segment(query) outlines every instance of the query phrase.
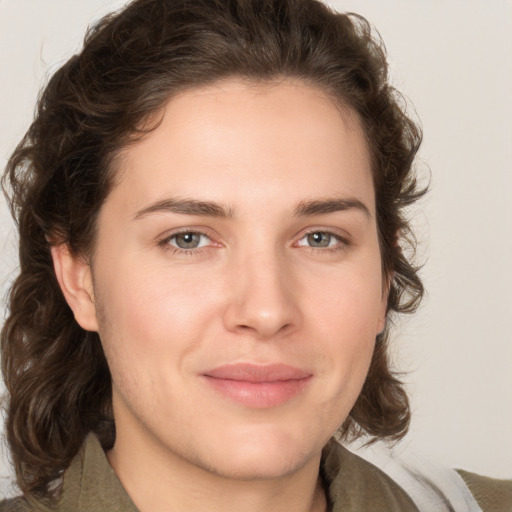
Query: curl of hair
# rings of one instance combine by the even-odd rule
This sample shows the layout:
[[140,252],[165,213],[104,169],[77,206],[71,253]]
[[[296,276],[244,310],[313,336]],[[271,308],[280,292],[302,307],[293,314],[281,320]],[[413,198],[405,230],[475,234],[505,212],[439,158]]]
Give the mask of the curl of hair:
[[[336,14],[317,0],[135,0],[122,11],[104,18],[87,32],[83,49],[53,75],[39,99],[35,120],[9,160],[2,183],[20,232],[20,272],[9,293],[9,314],[1,334],[2,368],[8,394],[6,429],[19,486],[23,491],[47,495],[80,447],[87,432],[95,431],[106,450],[115,442],[115,428],[112,414],[110,373],[97,334],[80,329],[64,299],[55,276],[50,251],[52,244],[67,243],[73,254],[87,260],[94,248],[97,213],[115,181],[116,157],[123,148],[144,136],[147,121],[177,92],[234,76],[254,81],[278,81],[288,77],[321,89],[360,116],[372,160],[383,274],[389,281],[388,315],[415,310],[424,291],[416,269],[400,249],[409,226],[403,209],[421,196],[414,177],[413,161],[421,140],[421,130],[407,117],[399,96],[388,83],[385,49],[364,19],[354,14]],[[387,360],[387,331],[377,337],[375,352],[363,391],[340,432],[344,438],[365,434],[378,438],[399,439],[406,431],[410,419],[406,393]]]

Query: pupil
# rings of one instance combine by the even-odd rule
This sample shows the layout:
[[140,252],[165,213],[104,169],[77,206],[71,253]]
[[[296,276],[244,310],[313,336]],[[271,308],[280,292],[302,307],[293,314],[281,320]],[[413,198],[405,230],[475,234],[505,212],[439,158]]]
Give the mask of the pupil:
[[198,234],[194,233],[184,233],[176,237],[176,244],[181,248],[196,248],[199,244],[200,238]]
[[327,234],[322,232],[316,232],[309,235],[308,236],[308,241],[311,246],[316,247],[326,247],[329,245],[330,241],[330,235]]

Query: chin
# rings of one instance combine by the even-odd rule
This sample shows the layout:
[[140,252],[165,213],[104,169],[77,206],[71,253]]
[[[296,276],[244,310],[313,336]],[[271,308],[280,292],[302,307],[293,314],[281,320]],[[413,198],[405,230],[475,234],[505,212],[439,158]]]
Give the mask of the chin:
[[289,457],[282,453],[274,451],[256,455],[254,454],[244,454],[238,453],[234,456],[224,456],[222,461],[217,464],[213,464],[206,467],[208,471],[224,478],[232,480],[240,480],[244,481],[253,480],[273,480],[289,476],[297,471],[306,464],[307,460],[294,454]]
[[208,462],[205,467],[211,472],[224,477],[237,480],[274,479],[284,477],[294,473],[313,459],[320,456],[322,447],[308,441],[294,438],[281,432],[266,432],[261,430],[246,436],[228,436],[217,440],[208,452]]

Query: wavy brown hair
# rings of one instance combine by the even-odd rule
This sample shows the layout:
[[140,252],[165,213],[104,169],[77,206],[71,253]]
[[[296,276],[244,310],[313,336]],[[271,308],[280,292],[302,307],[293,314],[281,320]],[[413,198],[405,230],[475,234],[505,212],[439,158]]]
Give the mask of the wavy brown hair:
[[[2,370],[8,393],[6,429],[19,486],[23,491],[46,495],[78,451],[87,432],[95,432],[106,450],[112,446],[115,438],[110,374],[97,333],[87,332],[79,327],[59,288],[50,256],[50,244],[67,243],[73,254],[87,259],[94,249],[96,221],[100,207],[114,184],[113,162],[121,149],[145,136],[141,126],[177,92],[234,76],[255,81],[274,81],[289,77],[319,88],[359,115],[372,159],[383,276],[391,281],[387,315],[415,310],[424,291],[416,269],[401,250],[410,228],[403,209],[424,193],[417,188],[412,164],[421,140],[420,128],[407,116],[400,96],[389,84],[384,46],[364,19],[354,14],[336,14],[317,0],[136,0],[120,12],[107,16],[88,30],[83,49],[55,73],[40,96],[34,121],[7,164],[3,182],[19,232],[20,272],[9,293],[9,314],[1,334]],[[386,330],[378,336],[371,366],[362,393],[340,431],[342,437],[399,438],[407,431],[410,414],[406,392],[389,365]]]

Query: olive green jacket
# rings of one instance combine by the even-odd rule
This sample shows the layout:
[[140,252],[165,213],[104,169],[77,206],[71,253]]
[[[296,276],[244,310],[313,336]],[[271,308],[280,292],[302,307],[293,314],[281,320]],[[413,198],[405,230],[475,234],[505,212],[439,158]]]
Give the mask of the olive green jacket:
[[[59,500],[54,503],[28,496],[0,502],[0,512],[139,512],[110,466],[99,442],[95,436],[89,434],[82,448],[64,475],[63,490]],[[409,497],[391,478],[371,464],[332,441],[324,451],[322,462],[322,473],[325,481],[332,512],[414,512],[418,509]],[[512,511],[512,482],[487,479],[468,473],[461,473],[484,512],[501,512]]]

